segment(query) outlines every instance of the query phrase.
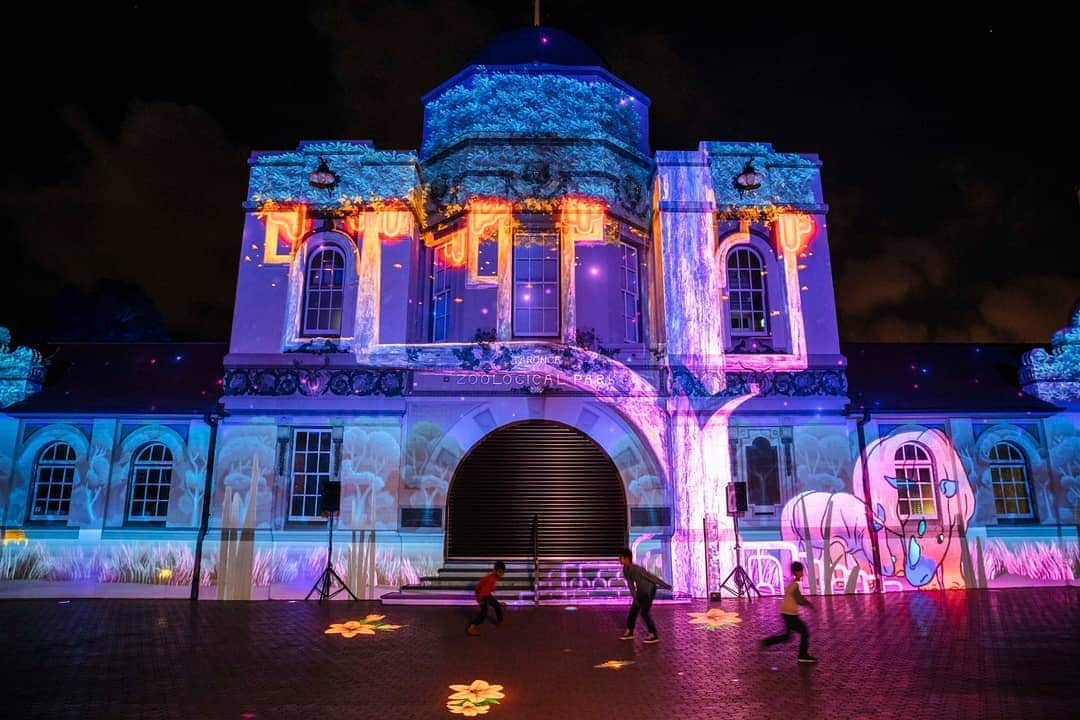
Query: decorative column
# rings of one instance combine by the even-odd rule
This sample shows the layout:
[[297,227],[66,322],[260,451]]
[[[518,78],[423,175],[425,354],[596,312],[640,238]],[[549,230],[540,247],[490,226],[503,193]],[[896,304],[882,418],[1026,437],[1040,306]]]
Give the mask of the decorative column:
[[669,364],[683,368],[711,395],[724,388],[724,373],[722,281],[715,237],[715,204],[707,158],[699,152],[658,152],[655,202],[658,254],[663,258],[662,285],[667,359]]
[[[709,590],[717,590],[720,582],[734,566],[732,521],[726,514],[723,499],[727,484],[732,481],[729,445],[729,422],[731,414],[744,402],[757,394],[756,387],[752,393],[734,398],[717,410],[702,427],[696,407],[704,398],[674,395],[668,401],[672,470],[675,491],[674,526],[672,541],[672,581],[676,591],[688,593],[694,598],[706,597]],[[707,523],[709,528],[709,537],[702,534]],[[713,541],[707,551],[706,542]]]

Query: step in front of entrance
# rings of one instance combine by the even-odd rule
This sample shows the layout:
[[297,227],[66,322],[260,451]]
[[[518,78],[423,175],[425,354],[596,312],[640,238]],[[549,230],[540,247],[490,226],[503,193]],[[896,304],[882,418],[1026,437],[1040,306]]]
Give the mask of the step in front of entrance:
[[[630,596],[619,563],[608,559],[588,560],[558,560],[542,559],[536,566],[530,561],[506,562],[506,572],[499,582],[494,595],[502,602],[512,605],[578,605],[629,604]],[[474,590],[477,582],[491,570],[491,561],[449,561],[433,576],[422,577],[419,584],[403,586],[399,591],[386,594],[381,599],[384,604],[439,605],[475,605]],[[670,591],[660,590],[655,601],[661,603],[687,601],[673,599]]]

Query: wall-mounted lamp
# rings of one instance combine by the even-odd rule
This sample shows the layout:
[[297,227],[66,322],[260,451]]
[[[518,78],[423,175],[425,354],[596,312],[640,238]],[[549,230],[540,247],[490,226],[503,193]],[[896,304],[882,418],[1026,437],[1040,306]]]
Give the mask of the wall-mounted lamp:
[[338,182],[338,178],[330,169],[325,159],[320,155],[318,168],[308,175],[310,185],[315,188],[325,190],[329,194]]
[[747,161],[741,174],[736,177],[734,181],[735,187],[742,191],[750,191],[758,189],[764,181],[765,177],[755,169],[751,160]]

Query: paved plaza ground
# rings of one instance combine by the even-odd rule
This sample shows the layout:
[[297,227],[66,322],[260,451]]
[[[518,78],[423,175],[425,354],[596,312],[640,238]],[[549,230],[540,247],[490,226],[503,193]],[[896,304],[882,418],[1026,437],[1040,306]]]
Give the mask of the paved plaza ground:
[[[577,718],[657,719],[799,718],[1070,718],[1080,716],[1080,588],[1058,588],[814,598],[816,607],[803,613],[812,632],[811,652],[821,659],[818,665],[798,665],[794,643],[761,652],[756,640],[779,629],[778,599],[664,605],[654,610],[662,642],[646,646],[642,627],[633,643],[618,640],[625,615],[624,607],[512,608],[503,627],[485,626],[480,638],[467,637],[465,607],[383,607],[377,603],[253,602],[244,603],[129,600],[0,600],[0,622],[4,635],[0,674],[4,681],[2,717],[13,718],[209,718],[224,720],[269,720],[281,718],[448,718],[449,685],[483,680],[501,686],[504,697],[483,716],[495,720]],[[365,619],[369,614],[386,616],[370,623],[402,626],[349,637],[324,633],[332,624]],[[739,615],[714,617],[715,629],[689,615],[713,608]],[[597,667],[611,661],[633,661],[621,668]]]

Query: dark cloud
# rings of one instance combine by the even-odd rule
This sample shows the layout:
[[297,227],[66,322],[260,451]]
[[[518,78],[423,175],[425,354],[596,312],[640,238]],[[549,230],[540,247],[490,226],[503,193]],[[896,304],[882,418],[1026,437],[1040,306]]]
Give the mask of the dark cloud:
[[[545,0],[544,23],[565,29],[598,51],[616,73],[652,98],[652,146],[661,149],[693,149],[701,139],[763,140],[783,151],[816,151],[821,157],[841,334],[851,340],[1015,340],[1045,342],[1080,294],[1080,154],[1073,113],[1063,108],[1075,65],[1071,47],[1046,22],[1029,32],[1017,7],[951,17],[899,8],[887,16],[849,8],[685,3],[663,6]],[[302,139],[362,138],[384,148],[417,148],[421,140],[421,95],[448,79],[490,38],[531,21],[531,3],[494,0],[290,3],[270,11],[255,4],[88,6],[43,16],[50,63],[26,63],[44,48],[33,33],[0,49],[11,72],[9,96],[24,99],[25,112],[9,113],[11,145],[0,173],[0,235],[8,252],[0,276],[1,319],[28,337],[42,327],[50,301],[68,283],[87,291],[102,277],[139,284],[163,311],[172,336],[221,340],[229,332],[249,149],[291,149]],[[123,51],[102,52],[103,41]]]
[[[830,224],[833,252],[842,333],[846,339],[880,341],[905,339],[927,341],[1046,342],[1052,332],[1065,324],[1069,310],[1080,297],[1080,277],[1075,243],[1062,242],[1079,220],[1064,191],[1057,198],[1031,178],[1003,179],[955,158],[942,163],[924,178],[930,191],[921,199],[923,224],[901,232],[898,227],[906,218],[885,216],[861,225],[842,223],[839,232]],[[874,241],[854,246],[846,234],[860,230],[878,233]],[[857,193],[842,200],[844,209],[860,216],[859,204],[869,200]]]
[[[180,336],[198,336],[207,326],[218,332],[227,325],[228,304],[234,294],[236,253],[240,240],[242,204],[246,186],[245,150],[228,142],[216,120],[200,107],[173,103],[132,101],[115,137],[106,136],[78,106],[63,109],[68,130],[79,140],[88,158],[83,170],[69,180],[26,191],[8,193],[4,204],[17,211],[14,233],[19,239],[31,274],[45,270],[66,282],[88,290],[102,276],[142,286],[168,319],[172,329]],[[38,297],[38,303],[47,305],[47,297]],[[51,282],[40,288],[48,293]]]

